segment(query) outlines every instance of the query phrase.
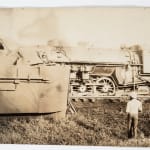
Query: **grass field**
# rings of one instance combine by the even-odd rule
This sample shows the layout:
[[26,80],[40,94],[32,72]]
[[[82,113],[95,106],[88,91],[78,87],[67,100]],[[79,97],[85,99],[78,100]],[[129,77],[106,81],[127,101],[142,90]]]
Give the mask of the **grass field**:
[[104,101],[92,103],[84,102],[84,104],[79,102],[74,104],[78,107],[78,113],[72,115],[68,113],[66,118],[62,120],[55,121],[51,119],[41,116],[37,118],[19,118],[13,117],[9,118],[0,118],[0,143],[15,144],[48,144],[57,145],[55,144],[62,145],[86,145],[119,146],[142,146],[146,147],[150,146],[150,103],[144,103],[143,106],[144,110],[142,114],[140,114],[139,119],[138,134],[138,138],[129,140],[127,138],[127,123],[126,119],[125,108],[126,104],[123,102],[114,102],[107,100],[102,100]]

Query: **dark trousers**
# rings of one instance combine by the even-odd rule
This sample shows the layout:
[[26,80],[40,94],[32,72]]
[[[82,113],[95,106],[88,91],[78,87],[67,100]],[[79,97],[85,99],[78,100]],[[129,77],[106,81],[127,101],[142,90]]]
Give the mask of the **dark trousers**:
[[138,119],[138,115],[136,114],[128,114],[128,138],[136,138],[137,136],[137,131]]

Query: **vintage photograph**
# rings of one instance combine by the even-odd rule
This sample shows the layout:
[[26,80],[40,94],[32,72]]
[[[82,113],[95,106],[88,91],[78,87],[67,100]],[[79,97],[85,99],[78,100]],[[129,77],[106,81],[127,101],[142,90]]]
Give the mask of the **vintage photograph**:
[[150,147],[150,8],[120,7],[67,7],[65,8],[0,8],[0,17],[1,21],[0,26],[0,144],[21,144],[56,145],[105,146],[123,146]]

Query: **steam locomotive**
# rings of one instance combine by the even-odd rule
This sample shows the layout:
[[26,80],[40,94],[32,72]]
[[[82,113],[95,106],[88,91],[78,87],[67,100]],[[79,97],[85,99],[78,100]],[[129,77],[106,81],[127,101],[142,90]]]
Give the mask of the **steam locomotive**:
[[[148,65],[149,63],[149,52],[145,50],[145,52],[139,45],[135,45],[130,47],[122,46],[119,50],[115,50],[107,49],[109,50],[91,48],[88,52],[90,53],[90,57],[83,61],[80,57],[80,62],[76,60],[76,64],[71,66],[70,81],[70,98],[76,100],[81,99],[83,100],[88,99],[94,102],[96,98],[107,97],[112,98],[121,97],[127,95],[131,91],[135,90],[138,94],[138,96],[144,97],[149,96],[150,92],[149,90],[150,82],[150,69]],[[84,55],[88,55],[87,53]]]
[[[149,63],[149,55],[150,55],[148,50],[144,50],[138,45],[134,45],[129,47],[123,46],[119,49],[103,49],[97,48],[75,47],[65,47],[58,45],[53,47],[51,53],[48,51],[43,51],[45,54],[44,58],[47,58],[47,64],[48,61],[53,62],[57,64],[68,66],[70,67],[69,83],[68,90],[68,98],[76,100],[80,99],[84,100],[85,99],[89,99],[93,101],[95,98],[106,97],[120,97],[127,94],[131,91],[137,91],[138,95],[143,97],[145,96],[149,96],[150,92],[149,90],[150,82],[149,84],[150,78],[150,70],[148,65]],[[57,55],[54,57],[54,53]],[[52,55],[52,51],[54,52]]]

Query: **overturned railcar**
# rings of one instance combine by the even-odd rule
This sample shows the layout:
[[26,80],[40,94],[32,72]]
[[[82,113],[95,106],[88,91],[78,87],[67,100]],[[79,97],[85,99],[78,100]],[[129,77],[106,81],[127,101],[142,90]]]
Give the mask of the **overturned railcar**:
[[12,114],[21,113],[19,114],[34,113],[56,113],[61,116],[64,116],[67,108],[68,87],[69,83],[69,73],[70,71],[69,66],[65,65],[58,64],[54,64],[46,62],[44,54],[40,55],[40,47],[35,47],[21,48],[17,51],[10,51],[1,41],[0,50],[0,114]]

